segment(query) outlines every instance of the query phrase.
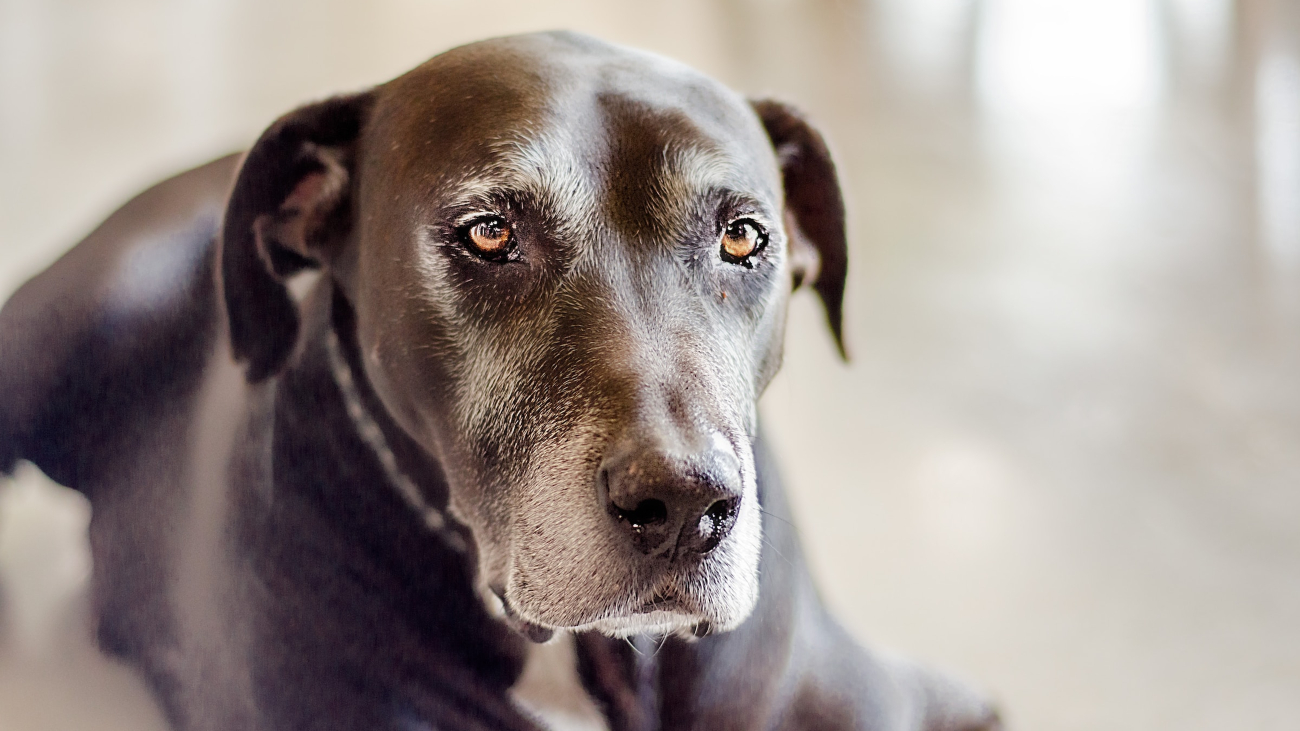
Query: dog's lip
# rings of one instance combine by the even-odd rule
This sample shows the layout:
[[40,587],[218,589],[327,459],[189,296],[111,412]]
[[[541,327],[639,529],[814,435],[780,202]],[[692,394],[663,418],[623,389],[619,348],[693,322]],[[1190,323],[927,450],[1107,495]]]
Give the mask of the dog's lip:
[[517,612],[507,598],[504,590],[492,589],[493,593],[500,599],[504,622],[515,631],[535,643],[544,643],[549,641],[553,636],[555,628],[540,625],[523,618]]
[[660,590],[634,610],[634,614],[646,614],[658,611],[669,612],[693,613],[694,608],[687,605],[676,592],[668,592]]
[[[579,630],[610,621],[631,620],[652,615],[674,615],[683,619],[688,619],[693,628],[704,626],[706,633],[710,622],[697,605],[669,584],[649,593],[647,598],[596,620],[570,626],[562,625],[541,624],[524,618],[512,604],[504,590],[492,587],[492,592],[501,602],[502,618],[513,630],[534,642],[547,642],[555,631]],[[699,637],[699,630],[693,629]]]

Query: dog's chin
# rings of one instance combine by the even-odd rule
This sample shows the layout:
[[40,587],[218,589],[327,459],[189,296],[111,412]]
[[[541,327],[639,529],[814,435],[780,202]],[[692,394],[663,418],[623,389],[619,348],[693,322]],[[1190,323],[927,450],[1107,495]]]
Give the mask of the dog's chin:
[[522,635],[535,642],[546,642],[557,632],[598,632],[610,637],[623,638],[641,635],[654,636],[674,635],[686,639],[693,639],[716,633],[729,631],[740,625],[749,615],[753,608],[756,596],[741,607],[710,607],[713,611],[697,608],[696,603],[684,596],[667,596],[657,592],[652,600],[639,602],[636,608],[604,612],[591,620],[565,623],[548,622],[502,595],[497,595],[504,620]]
[[687,637],[696,637],[711,631],[713,625],[709,621],[695,614],[669,610],[656,610],[649,612],[617,617],[605,618],[589,624],[571,628],[574,631],[595,631],[610,637],[625,638],[640,635],[658,636],[677,635]]
[[673,610],[656,610],[626,615],[605,617],[586,624],[550,626],[535,623],[523,618],[517,613],[507,608],[505,615],[507,623],[525,637],[535,642],[547,642],[558,632],[597,632],[613,638],[625,638],[637,636],[665,636],[674,635],[686,639],[694,639],[719,631],[724,631],[732,627],[720,627],[713,622],[697,614]]

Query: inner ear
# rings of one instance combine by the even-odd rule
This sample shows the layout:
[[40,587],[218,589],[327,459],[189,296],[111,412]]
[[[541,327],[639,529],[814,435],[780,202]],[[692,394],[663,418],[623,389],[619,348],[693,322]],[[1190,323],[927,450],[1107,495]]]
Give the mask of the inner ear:
[[295,348],[299,326],[298,308],[285,283],[292,275],[306,268],[329,267],[339,260],[352,231],[352,190],[356,184],[351,171],[363,126],[373,104],[373,92],[336,97],[299,108],[271,124],[246,155],[229,196],[219,242],[220,280],[226,306],[226,320],[234,359],[247,364],[246,379],[255,383],[274,374],[285,364]]
[[347,203],[350,183],[348,167],[344,159],[345,151],[322,147],[309,142],[303,144],[302,163],[310,171],[303,175],[276,211],[259,214],[252,224],[258,255],[266,267],[282,280],[304,269],[330,263],[342,245],[344,227],[337,225]]

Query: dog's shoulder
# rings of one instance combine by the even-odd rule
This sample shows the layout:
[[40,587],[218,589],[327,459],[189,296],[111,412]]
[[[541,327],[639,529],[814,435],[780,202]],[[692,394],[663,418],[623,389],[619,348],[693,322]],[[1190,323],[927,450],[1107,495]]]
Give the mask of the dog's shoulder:
[[171,389],[198,373],[216,329],[213,276],[214,238],[238,157],[231,155],[173,177],[145,191],[113,213],[86,238],[13,294],[0,312],[0,469],[9,470],[17,459],[28,459],[62,484],[82,488],[102,456],[113,453],[136,415],[147,409],[163,409]]

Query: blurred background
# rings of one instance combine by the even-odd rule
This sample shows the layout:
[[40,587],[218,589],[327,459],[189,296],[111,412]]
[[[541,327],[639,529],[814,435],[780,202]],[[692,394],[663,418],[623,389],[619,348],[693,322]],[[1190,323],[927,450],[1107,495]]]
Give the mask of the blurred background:
[[[274,117],[305,100],[386,80],[447,47],[488,36],[564,26],[676,57],[749,94],[774,94],[802,105],[833,142],[849,204],[852,247],[847,331],[854,361],[838,363],[811,296],[794,302],[785,369],[762,403],[817,576],[827,601],[860,639],[955,670],[1000,697],[1014,728],[1030,730],[1294,729],[1300,716],[1300,3],[1277,0],[669,0],[654,2],[489,0],[461,3],[426,0],[0,0],[0,297],[43,268],[128,196],[171,173],[249,144]],[[161,719],[132,673],[96,655],[85,610],[87,504],[28,468],[0,485],[0,727],[7,731],[161,729]]]

